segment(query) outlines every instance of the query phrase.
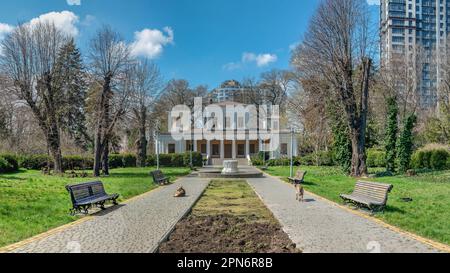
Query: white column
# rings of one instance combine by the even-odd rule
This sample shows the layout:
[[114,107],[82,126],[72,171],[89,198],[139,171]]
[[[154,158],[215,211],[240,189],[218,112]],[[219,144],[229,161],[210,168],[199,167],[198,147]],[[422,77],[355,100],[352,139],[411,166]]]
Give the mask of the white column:
[[225,153],[225,149],[224,144],[225,146],[224,140],[221,140],[220,143],[220,158],[223,159],[225,158],[225,154],[223,153]]
[[194,152],[198,152],[198,145],[197,140],[193,140],[193,146]]
[[233,140],[232,143],[232,157],[234,160],[237,158],[237,154],[236,147],[237,149],[236,145],[237,147],[236,142],[236,140]]
[[245,147],[245,151],[246,159],[250,154],[250,142],[248,138],[247,137]]
[[211,156],[211,144],[210,140],[207,140],[207,155],[209,159]]

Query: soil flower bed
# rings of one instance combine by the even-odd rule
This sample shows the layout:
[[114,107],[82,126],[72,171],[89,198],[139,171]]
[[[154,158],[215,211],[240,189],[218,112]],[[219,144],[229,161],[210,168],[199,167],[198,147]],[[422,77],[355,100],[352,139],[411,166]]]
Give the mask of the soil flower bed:
[[167,242],[163,243],[159,249],[159,253],[296,253],[300,252],[284,232],[280,225],[271,213],[258,198],[254,192],[245,181],[237,180],[214,180],[210,185],[204,195],[187,218],[179,223]]

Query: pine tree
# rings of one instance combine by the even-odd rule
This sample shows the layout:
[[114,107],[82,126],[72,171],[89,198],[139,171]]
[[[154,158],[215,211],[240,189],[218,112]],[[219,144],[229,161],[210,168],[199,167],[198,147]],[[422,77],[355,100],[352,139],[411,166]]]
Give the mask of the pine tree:
[[330,118],[332,131],[334,139],[333,148],[335,154],[335,158],[337,162],[342,169],[345,173],[349,174],[350,172],[352,161],[352,144],[351,144],[349,128],[343,118],[343,114],[341,108],[333,102],[328,102],[328,115]]
[[396,152],[396,146],[398,130],[398,113],[399,111],[396,99],[392,97],[387,99],[388,110],[387,125],[385,145],[386,153],[386,167],[388,172],[395,172]]
[[413,113],[407,117],[402,133],[399,139],[398,148],[398,154],[397,154],[399,166],[399,171],[404,174],[410,167],[411,158],[413,150],[413,130],[417,120],[417,118]]
[[63,107],[60,116],[61,127],[71,136],[79,147],[86,149],[89,138],[86,127],[85,107],[87,92],[86,76],[80,51],[76,46],[74,40],[70,39],[60,50],[55,69],[57,79],[62,91],[60,93],[62,97],[61,100],[65,102],[65,107]]

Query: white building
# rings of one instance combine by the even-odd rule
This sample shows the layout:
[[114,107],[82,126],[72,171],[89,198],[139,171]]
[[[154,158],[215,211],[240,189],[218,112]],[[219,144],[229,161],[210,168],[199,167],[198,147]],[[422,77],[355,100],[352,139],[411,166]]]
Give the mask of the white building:
[[433,75],[438,75],[438,68],[431,61],[432,54],[445,46],[450,29],[450,0],[381,0],[380,16],[381,54],[382,61],[388,61],[395,55],[409,56],[419,45],[425,50],[425,57],[423,63],[419,64],[423,67],[422,75],[419,75],[419,81],[417,85],[421,106],[425,108],[436,106],[437,100],[437,89],[438,79]]
[[[238,114],[234,115],[234,122],[228,117],[224,118],[223,129],[213,130],[225,137],[222,137],[205,139],[203,135],[197,137],[195,141],[187,140],[190,136],[182,140],[175,140],[171,133],[164,133],[159,135],[156,147],[156,151],[162,154],[181,153],[189,152],[192,144],[193,151],[201,153],[207,159],[209,165],[222,165],[224,160],[234,159],[240,161],[240,164],[250,164],[250,158],[262,151],[267,151],[271,159],[294,156],[297,156],[298,145],[296,136],[292,137],[290,130],[282,129],[272,130],[273,126],[279,127],[278,121],[267,119],[268,123],[260,126],[258,121],[256,128],[245,128],[245,124],[247,124],[252,117],[247,113],[245,117]],[[228,107],[246,107],[246,105],[233,102],[224,102],[222,103],[207,106],[220,107],[223,111],[225,117]],[[262,137],[261,134],[255,133],[263,130],[271,136],[273,132],[274,137],[270,138]],[[205,123],[207,122],[207,118],[205,118]],[[293,137],[293,143],[290,142]]]

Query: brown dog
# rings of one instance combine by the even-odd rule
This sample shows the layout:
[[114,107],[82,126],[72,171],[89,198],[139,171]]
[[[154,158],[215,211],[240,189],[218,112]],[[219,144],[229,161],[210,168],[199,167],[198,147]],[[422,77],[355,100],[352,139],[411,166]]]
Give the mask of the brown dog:
[[300,184],[296,184],[298,185],[295,185],[297,195],[296,193],[296,200],[301,201],[299,202],[304,202],[304,189],[302,185]]
[[175,197],[184,197],[186,196],[186,192],[184,188],[182,187],[180,187],[176,192],[174,196]]

